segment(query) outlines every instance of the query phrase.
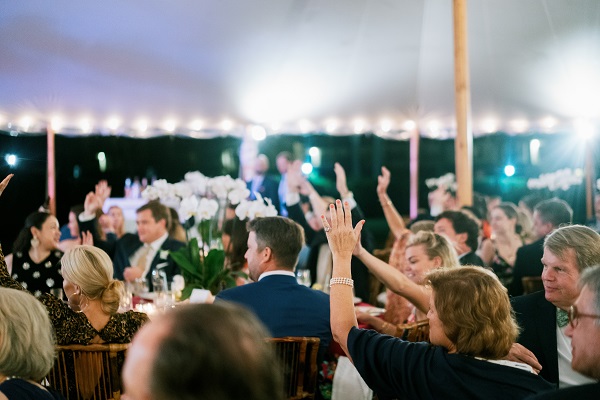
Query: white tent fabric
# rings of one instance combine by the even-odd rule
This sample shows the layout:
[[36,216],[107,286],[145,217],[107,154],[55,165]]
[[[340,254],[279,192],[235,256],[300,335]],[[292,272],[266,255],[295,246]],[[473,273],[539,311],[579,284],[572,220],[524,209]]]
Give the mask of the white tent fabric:
[[[200,136],[243,133],[250,126],[261,125],[269,132],[312,132],[347,133],[368,131],[397,134],[412,119],[426,136],[439,137],[453,136],[454,104],[452,1],[448,0],[176,0],[144,0],[64,1],[27,0],[1,2],[0,6],[0,130],[39,131],[53,118],[60,133],[90,132],[148,135],[173,132]],[[600,118],[600,9],[599,0],[470,0],[468,10],[473,132],[571,131],[575,118],[586,118],[596,126]]]

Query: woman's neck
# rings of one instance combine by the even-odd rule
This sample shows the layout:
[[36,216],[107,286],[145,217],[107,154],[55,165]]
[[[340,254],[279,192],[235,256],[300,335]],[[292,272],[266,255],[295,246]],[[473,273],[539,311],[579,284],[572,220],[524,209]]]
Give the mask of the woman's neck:
[[50,255],[51,251],[44,248],[41,248],[41,246],[36,246],[38,247],[31,247],[28,253],[32,261],[33,261],[37,264],[38,264],[48,257]]
[[101,331],[106,325],[110,319],[110,315],[106,313],[102,310],[102,304],[100,300],[90,300],[87,306],[83,312],[86,317],[92,326],[96,331]]

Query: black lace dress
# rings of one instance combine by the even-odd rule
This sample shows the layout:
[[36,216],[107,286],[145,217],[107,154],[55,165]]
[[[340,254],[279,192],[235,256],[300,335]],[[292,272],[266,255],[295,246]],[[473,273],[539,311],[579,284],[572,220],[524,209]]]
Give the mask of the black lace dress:
[[[110,343],[129,343],[135,334],[144,323],[148,321],[147,315],[143,313],[132,311],[112,315],[104,328],[99,331],[92,326],[85,314],[73,311],[61,300],[48,293],[44,293],[38,298],[46,307],[52,324],[55,330],[57,343],[61,345],[72,344],[88,344],[98,335],[103,342]],[[19,282],[9,276],[1,247],[0,248],[0,286],[22,290],[26,290]]]

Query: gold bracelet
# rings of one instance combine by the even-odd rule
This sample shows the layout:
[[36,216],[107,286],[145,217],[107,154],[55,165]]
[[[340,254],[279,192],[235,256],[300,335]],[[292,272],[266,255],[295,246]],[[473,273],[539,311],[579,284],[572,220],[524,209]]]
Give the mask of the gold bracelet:
[[335,277],[330,279],[330,282],[329,287],[339,284],[344,285],[346,285],[350,287],[354,287],[354,283],[352,279],[351,278],[341,277]]
[[384,332],[385,330],[389,326],[389,322],[388,324],[385,320],[382,326],[381,326],[380,330],[382,333],[386,333]]

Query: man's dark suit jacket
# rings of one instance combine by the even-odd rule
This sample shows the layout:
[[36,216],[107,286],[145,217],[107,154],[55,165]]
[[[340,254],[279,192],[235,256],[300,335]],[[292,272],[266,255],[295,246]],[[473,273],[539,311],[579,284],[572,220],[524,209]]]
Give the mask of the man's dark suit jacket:
[[[298,223],[304,228],[306,243],[310,249],[306,266],[311,272],[312,285],[315,283],[317,276],[317,265],[320,248],[322,244],[327,244],[327,239],[324,230],[314,231],[307,223],[299,203],[288,207],[288,217]],[[353,257],[351,263],[351,272],[354,283],[354,294],[368,303],[370,296],[370,274],[368,269],[358,258]],[[363,227],[361,235],[361,245],[372,254],[374,247],[374,242],[371,233]],[[365,218],[358,205],[352,211],[352,217],[353,227],[359,221]]]
[[481,259],[475,252],[471,251],[463,256],[463,257],[459,258],[459,261],[461,265],[470,265],[483,267],[483,262]]
[[586,384],[548,392],[528,397],[527,400],[596,400],[600,398],[600,382],[598,383]]
[[542,367],[540,374],[543,378],[552,383],[557,384],[559,379],[557,346],[556,323],[556,307],[551,303],[545,299],[545,293],[542,291],[526,295],[511,298],[512,307],[516,314],[517,321],[522,330],[517,341],[519,343],[535,354]]
[[543,256],[543,244],[545,238],[542,238],[530,244],[522,246],[517,251],[516,258],[513,270],[513,280],[508,288],[510,296],[519,296],[523,294],[522,277],[527,276],[541,276],[543,268],[541,260]]
[[[265,175],[263,181],[261,185],[256,192],[260,193],[263,198],[269,198],[274,206],[279,212],[280,208],[280,203],[278,190],[279,186],[279,182],[275,179],[270,176]],[[256,199],[255,195],[252,191],[252,182],[251,180],[247,182],[247,188],[251,191],[249,199],[254,200]]]
[[[156,254],[151,263],[150,268],[146,276],[146,281],[150,290],[152,290],[151,275],[154,270],[160,270],[165,272],[169,282],[171,282],[175,274],[180,274],[179,268],[170,255],[166,255],[163,251],[175,251],[185,246],[185,244],[176,240],[172,239],[168,237],[163,243],[160,249]],[[124,279],[123,273],[125,268],[130,266],[129,257],[144,245],[136,234],[127,233],[117,241],[113,257],[114,271],[114,278],[122,280]]]
[[330,323],[329,295],[298,284],[295,277],[283,275],[270,275],[256,282],[222,291],[216,296],[216,300],[229,301],[244,305],[254,312],[269,330],[273,337],[297,336],[320,337],[320,355],[327,349],[332,338]]

